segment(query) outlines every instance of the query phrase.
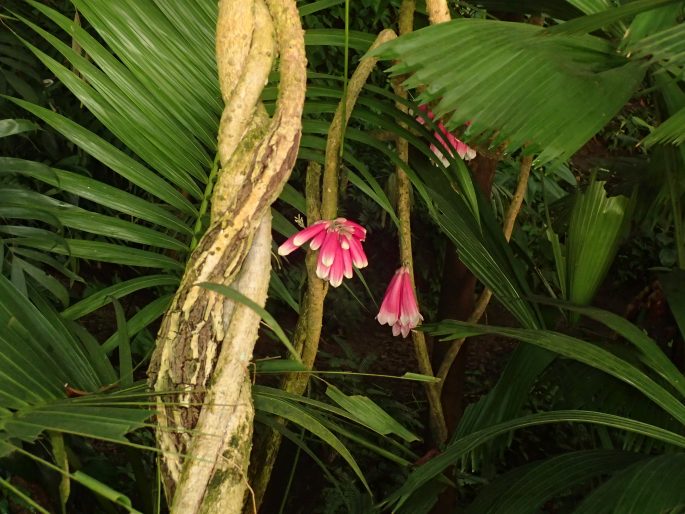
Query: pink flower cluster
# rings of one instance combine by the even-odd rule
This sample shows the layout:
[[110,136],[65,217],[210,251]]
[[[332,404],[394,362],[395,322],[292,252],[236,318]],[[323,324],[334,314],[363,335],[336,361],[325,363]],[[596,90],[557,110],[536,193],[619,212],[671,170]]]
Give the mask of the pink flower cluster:
[[[450,156],[454,156],[455,151],[461,159],[468,160],[473,159],[476,155],[476,150],[464,143],[447,130],[442,122],[438,121],[436,123],[438,130],[433,134]],[[442,163],[445,167],[449,166],[449,161],[438,147],[431,143],[430,148]],[[434,121],[435,115],[425,104],[419,107],[419,110],[426,113],[429,119]],[[423,117],[419,116],[415,119],[424,126],[426,122]]]
[[406,266],[402,266],[397,270],[388,287],[381,305],[379,313],[376,317],[380,324],[387,324],[392,327],[393,336],[401,335],[406,338],[411,329],[415,328],[423,318],[419,312],[416,298],[412,284],[410,272]]
[[366,239],[366,229],[354,222],[343,218],[337,218],[333,220],[324,220],[318,221],[287,239],[278,249],[279,255],[286,256],[310,240],[309,247],[313,250],[319,250],[316,272],[317,276],[323,280],[328,280],[333,287],[337,287],[342,283],[343,277],[350,279],[353,275],[352,265],[359,269],[368,266],[368,261],[361,243]]
[[[344,278],[351,278],[353,274],[352,266],[363,268],[369,264],[361,243],[366,239],[366,230],[360,225],[344,218],[338,218],[334,220],[321,220],[298,232],[286,240],[278,249],[279,255],[288,255],[309,241],[310,250],[319,251],[318,255],[316,273],[318,277],[329,282],[334,287],[338,287]],[[401,334],[406,338],[411,329],[415,328],[423,318],[419,312],[416,298],[412,284],[409,269],[404,266],[397,270],[387,289],[376,319],[381,323],[390,325],[394,336]]]

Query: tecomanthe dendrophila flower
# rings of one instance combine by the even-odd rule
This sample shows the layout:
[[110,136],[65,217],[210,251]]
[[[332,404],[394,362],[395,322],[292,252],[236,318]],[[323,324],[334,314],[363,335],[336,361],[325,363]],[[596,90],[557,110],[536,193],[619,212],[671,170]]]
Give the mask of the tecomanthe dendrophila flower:
[[350,278],[354,275],[352,266],[361,269],[369,264],[361,243],[366,239],[366,229],[354,222],[343,218],[337,218],[333,220],[322,220],[316,222],[287,239],[278,249],[279,255],[286,256],[308,242],[311,250],[319,250],[316,271],[318,277],[329,282],[333,287],[337,287],[342,283],[343,277]]
[[387,324],[391,326],[394,337],[400,334],[406,338],[411,329],[415,328],[423,319],[419,311],[417,302],[412,283],[410,272],[406,266],[402,266],[395,273],[389,284],[382,302],[379,313],[376,317],[380,324]]

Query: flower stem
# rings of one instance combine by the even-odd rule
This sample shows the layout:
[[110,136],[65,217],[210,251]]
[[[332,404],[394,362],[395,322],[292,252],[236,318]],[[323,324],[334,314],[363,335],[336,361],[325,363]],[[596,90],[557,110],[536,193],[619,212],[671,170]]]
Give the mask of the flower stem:
[[[378,61],[376,57],[364,57],[349,79],[345,95],[339,104],[329,128],[326,147],[323,180],[322,201],[321,214],[323,219],[332,220],[337,216],[338,198],[338,186],[343,127],[347,125],[359,95],[369,76]],[[371,50],[392,39],[397,37],[392,29],[386,29],[380,33],[370,48]]]
[[[411,237],[411,184],[408,177],[401,167],[396,167],[397,181],[397,207],[399,222],[399,245],[402,264],[409,268],[412,285],[416,291],[413,269],[413,257]],[[438,444],[443,444],[447,439],[448,435],[437,383],[426,383],[425,387],[430,409],[430,423],[433,439]],[[412,337],[415,353],[418,363],[419,370],[423,375],[434,376],[424,332],[412,331]],[[400,36],[413,31],[413,16],[415,8],[415,0],[403,0],[400,9],[399,24]],[[397,137],[396,142],[398,156],[404,163],[408,163],[409,157],[409,151],[407,139]],[[394,81],[393,87],[397,95],[406,99],[408,94],[398,81]],[[403,112],[407,113],[407,106],[398,101],[396,107]]]

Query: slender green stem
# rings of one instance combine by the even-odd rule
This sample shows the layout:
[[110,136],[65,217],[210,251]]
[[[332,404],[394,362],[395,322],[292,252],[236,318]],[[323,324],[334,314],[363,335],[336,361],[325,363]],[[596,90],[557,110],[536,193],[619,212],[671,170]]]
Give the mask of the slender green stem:
[[[345,0],[345,22],[344,45],[344,74],[343,93],[342,97],[344,100],[347,96],[349,65],[349,0]],[[344,140],[347,123],[343,123],[341,126],[339,156],[341,160],[344,152]],[[347,121],[346,104],[343,100],[342,105],[342,118]]]
[[203,219],[207,211],[212,195],[213,188],[217,177],[219,166],[219,155],[217,152],[208,179],[197,219],[195,224],[193,236],[190,245],[190,251],[193,251],[197,245],[199,240],[203,233]]
[[[412,284],[415,289],[413,266],[413,260],[411,224],[411,184],[409,178],[401,168],[397,167],[396,171],[397,183],[397,212],[399,220],[399,248],[402,265],[409,268]],[[447,440],[448,434],[438,387],[435,383],[430,382],[424,384],[429,404],[430,425],[434,441],[438,444],[442,444]],[[412,339],[419,370],[423,375],[434,376],[425,336],[422,332],[412,330]],[[404,0],[401,5],[399,23],[400,35],[410,33],[413,29],[413,17],[415,9],[415,0]],[[409,163],[409,149],[407,140],[399,137],[396,142],[398,156],[405,163]],[[396,94],[403,98],[407,98],[407,92],[397,80],[392,84]],[[396,108],[406,113],[408,107],[399,101]]]

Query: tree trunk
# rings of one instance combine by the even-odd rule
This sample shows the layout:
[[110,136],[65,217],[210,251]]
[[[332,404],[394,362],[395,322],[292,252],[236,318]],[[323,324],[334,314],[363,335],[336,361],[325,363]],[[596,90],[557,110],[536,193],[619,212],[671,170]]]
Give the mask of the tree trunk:
[[[257,334],[259,317],[248,308],[198,286],[202,282],[230,285],[258,304],[264,305],[270,270],[270,205],[278,196],[295,162],[299,144],[306,78],[306,64],[303,33],[294,0],[220,0],[217,28],[217,61],[222,94],[226,105],[220,124],[218,148],[222,169],[213,192],[210,226],[190,258],[180,286],[163,320],[149,370],[150,383],[156,394],[158,421],[157,440],[162,453],[163,482],[171,513],[240,513],[247,489],[246,474],[251,446],[253,412],[248,368]],[[259,101],[277,50],[280,54],[281,77],[276,111],[270,120]]]

